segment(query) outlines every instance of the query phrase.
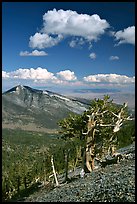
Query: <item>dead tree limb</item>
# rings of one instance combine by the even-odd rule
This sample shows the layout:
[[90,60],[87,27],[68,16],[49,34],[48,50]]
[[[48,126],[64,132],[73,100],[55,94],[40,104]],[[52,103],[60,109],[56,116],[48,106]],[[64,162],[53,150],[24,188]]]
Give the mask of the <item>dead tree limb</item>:
[[59,182],[58,182],[55,170],[53,159],[53,154],[51,157],[51,162],[54,176],[56,184],[56,186],[59,186]]

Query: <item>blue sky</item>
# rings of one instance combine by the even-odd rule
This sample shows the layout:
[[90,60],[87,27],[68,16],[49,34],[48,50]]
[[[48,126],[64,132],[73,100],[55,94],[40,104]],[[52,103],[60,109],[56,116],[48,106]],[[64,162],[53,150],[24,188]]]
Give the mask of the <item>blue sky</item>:
[[73,89],[113,88],[114,89],[134,91],[135,71],[135,2],[113,2],[53,2],[2,2],[2,62],[3,90],[10,88],[18,84],[30,85],[32,87],[43,88],[62,89],[66,88]]

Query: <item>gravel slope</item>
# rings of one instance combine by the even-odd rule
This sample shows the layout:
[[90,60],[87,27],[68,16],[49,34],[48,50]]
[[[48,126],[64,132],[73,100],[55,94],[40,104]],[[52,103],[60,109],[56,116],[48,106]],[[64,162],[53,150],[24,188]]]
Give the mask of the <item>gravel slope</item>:
[[53,189],[47,192],[44,188],[38,192],[32,195],[23,202],[135,202],[135,147],[136,146],[132,145],[127,148],[123,148],[120,152],[128,153],[120,163],[106,166],[105,168],[100,168],[96,169],[91,173],[87,173],[83,179],[78,177],[74,180],[69,183],[61,184],[60,186]]

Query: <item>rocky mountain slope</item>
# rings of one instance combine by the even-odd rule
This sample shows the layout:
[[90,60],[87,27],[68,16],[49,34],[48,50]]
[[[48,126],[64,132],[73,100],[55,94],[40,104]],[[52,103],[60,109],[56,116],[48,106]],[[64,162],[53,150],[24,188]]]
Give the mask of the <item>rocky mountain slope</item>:
[[119,153],[124,157],[119,163],[115,164],[108,165],[104,168],[99,167],[95,169],[92,173],[87,173],[84,178],[80,178],[78,175],[80,169],[77,169],[77,174],[73,173],[73,179],[69,183],[65,183],[61,184],[57,187],[51,189],[47,186],[43,186],[40,190],[31,195],[27,199],[24,198],[24,202],[135,202],[135,145],[134,143],[126,147],[119,149]]
[[2,94],[2,124],[3,128],[20,128],[28,130],[38,130],[43,128],[43,130],[51,129],[55,129],[59,126],[57,126],[57,122],[65,117],[67,117],[69,113],[75,113],[79,114],[86,110],[87,104],[86,104],[74,99],[68,98],[59,94],[48,91],[47,90],[45,91],[33,89],[27,86],[24,86],[20,85],[13,88]]

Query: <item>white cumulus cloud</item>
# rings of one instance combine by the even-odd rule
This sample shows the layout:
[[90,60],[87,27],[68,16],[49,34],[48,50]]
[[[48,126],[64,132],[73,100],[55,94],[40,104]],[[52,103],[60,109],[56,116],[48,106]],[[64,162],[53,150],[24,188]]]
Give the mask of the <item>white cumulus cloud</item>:
[[26,51],[22,51],[20,52],[20,56],[46,56],[49,54],[44,51],[41,51],[35,50],[31,52]]
[[90,83],[95,82],[110,83],[123,83],[121,84],[126,83],[134,83],[135,81],[135,77],[129,77],[125,75],[111,74],[98,74],[96,75],[90,75],[86,77],[83,78],[84,81]]
[[131,27],[126,28],[123,30],[121,30],[116,32],[112,32],[112,34],[115,38],[115,40],[120,41],[115,45],[117,46],[121,44],[128,43],[130,44],[135,45],[135,26],[131,26]]
[[[110,27],[108,22],[104,19],[101,19],[99,15],[96,14],[92,15],[83,14],[79,14],[75,11],[69,10],[65,10],[67,11],[60,9],[61,10],[52,9],[54,10],[50,10],[43,15],[43,26],[42,30],[38,33],[35,33],[33,37],[32,35],[30,38],[29,46],[33,48],[37,48],[41,49],[47,47],[51,47],[56,45],[65,37],[70,37],[75,36],[81,38],[81,37],[88,41],[96,41],[99,39],[100,35],[104,34],[106,29]],[[69,44],[73,46],[74,48],[74,42]]]
[[49,72],[47,69],[39,67],[37,68],[21,68],[10,72],[2,71],[2,74],[3,80],[7,80],[16,81],[26,80],[26,83],[30,83],[34,82],[39,83],[55,85],[72,86],[85,86],[90,85],[94,86],[97,82],[100,85],[104,85],[108,86],[115,85],[125,86],[134,85],[135,81],[135,76],[131,77],[125,76],[127,75],[109,74],[103,74],[91,75],[83,77],[83,80],[78,80],[78,79],[74,72],[70,70],[66,70],[55,73]]
[[94,53],[92,53],[88,56],[92,59],[96,59],[96,54]]
[[111,61],[115,60],[119,60],[119,57],[117,56],[110,56],[109,60],[113,60]]
[[3,77],[8,76],[10,78],[26,79],[36,79],[34,80],[41,79],[47,80],[51,79],[54,79],[55,77],[53,73],[47,71],[49,70],[45,69],[44,69],[40,67],[39,67],[36,69],[32,68],[28,69],[23,69],[21,68],[15,71],[10,72],[6,73],[4,73]]
[[4,78],[15,79],[32,80],[36,82],[48,82],[56,84],[67,84],[67,82],[75,81],[77,80],[77,76],[76,78],[75,73],[69,70],[60,71],[60,72],[53,74],[55,73],[50,72],[46,69],[39,67],[35,69],[33,68],[27,69],[29,68],[21,68],[14,71],[8,72],[2,71],[2,77]]
[[63,38],[63,36],[61,35],[56,36],[58,37],[52,37],[45,33],[35,33],[35,35],[30,37],[29,46],[32,48],[37,48],[41,49],[49,47],[52,47],[58,44]]
[[4,71],[2,71],[2,78],[9,78],[9,73],[8,73]]
[[57,73],[57,77],[58,75],[59,79],[69,81],[73,81],[77,79],[77,76],[76,78],[75,73],[69,70],[64,70],[66,71],[61,71]]

